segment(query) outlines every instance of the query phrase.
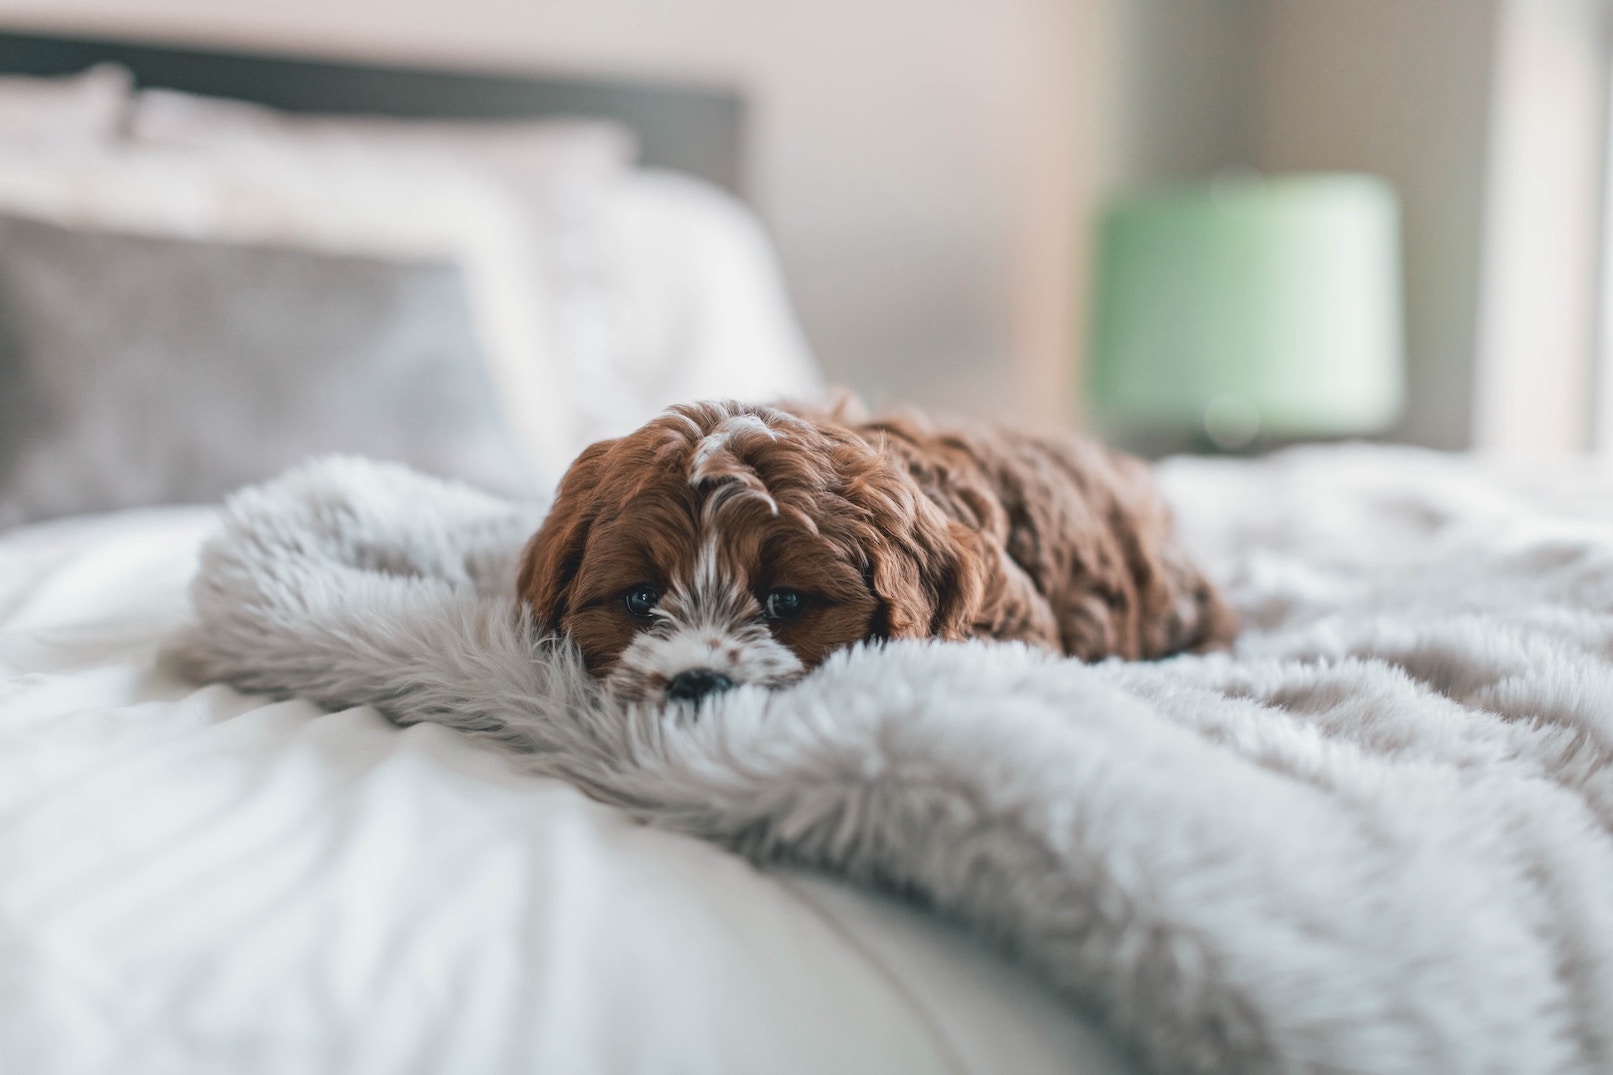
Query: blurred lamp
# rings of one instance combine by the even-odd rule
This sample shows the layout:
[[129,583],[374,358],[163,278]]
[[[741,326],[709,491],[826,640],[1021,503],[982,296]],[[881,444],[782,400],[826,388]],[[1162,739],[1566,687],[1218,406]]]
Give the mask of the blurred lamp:
[[1201,435],[1225,450],[1246,447],[1258,437],[1336,436],[1379,432],[1397,418],[1404,399],[1404,370],[1398,216],[1393,190],[1375,177],[1341,174],[1218,180],[1202,188],[1121,199],[1106,211],[1100,226],[1091,385],[1098,416],[1105,425],[1150,434]]

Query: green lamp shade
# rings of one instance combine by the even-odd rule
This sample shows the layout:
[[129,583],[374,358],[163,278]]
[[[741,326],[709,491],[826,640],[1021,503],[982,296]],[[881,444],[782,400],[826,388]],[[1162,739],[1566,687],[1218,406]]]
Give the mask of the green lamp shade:
[[1404,369],[1398,217],[1394,193],[1383,181],[1360,175],[1316,175],[1216,182],[1203,188],[1120,200],[1104,213],[1099,238],[1091,385],[1098,416],[1107,424],[1161,431],[1206,431],[1216,442],[1245,442],[1258,433],[1280,436],[1341,435],[1379,431],[1396,419],[1404,399]]

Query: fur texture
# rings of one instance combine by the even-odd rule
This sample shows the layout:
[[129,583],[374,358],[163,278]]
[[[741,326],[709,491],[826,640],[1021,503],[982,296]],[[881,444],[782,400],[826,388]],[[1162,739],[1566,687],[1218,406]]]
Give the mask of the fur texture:
[[1214,588],[1183,552],[1144,464],[1088,441],[1037,437],[1003,430],[938,431],[918,418],[852,423],[833,415],[727,402],[677,405],[631,435],[592,446],[569,468],[552,511],[524,552],[517,589],[539,622],[563,631],[578,645],[588,669],[628,700],[663,701],[680,672],[719,676],[723,683],[781,686],[854,643],[892,639],[981,637],[1022,641],[1090,661],[1106,657],[1149,658],[1225,645],[1234,633],[1234,620]]
[[562,778],[650,823],[719,842],[757,860],[803,863],[903,892],[975,926],[1111,1022],[1159,1072],[1567,1073],[1613,1071],[1613,752],[1613,531],[1604,525],[1518,519],[1520,501],[1487,488],[1450,507],[1459,468],[1408,454],[1374,456],[1369,494],[1319,468],[1280,463],[1233,474],[1179,467],[1168,474],[1203,550],[1237,550],[1232,593],[1251,621],[1236,653],[1088,665],[1015,644],[905,642],[846,650],[788,690],[735,689],[693,720],[611,698],[568,646],[535,635],[513,613],[507,573],[531,513],[393,468],[343,461],[316,466],[234,498],[193,585],[199,628],[180,653],[195,674],[257,690],[304,695],[331,707],[372,704],[400,722],[437,721],[515,750],[534,773]]

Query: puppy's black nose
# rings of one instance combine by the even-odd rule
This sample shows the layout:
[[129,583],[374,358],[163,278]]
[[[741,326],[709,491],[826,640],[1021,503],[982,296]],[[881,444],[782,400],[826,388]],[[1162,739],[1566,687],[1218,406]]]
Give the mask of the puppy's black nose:
[[713,670],[696,668],[684,671],[674,676],[667,685],[666,694],[669,700],[696,702],[708,695],[721,692],[731,688],[734,684],[730,678]]

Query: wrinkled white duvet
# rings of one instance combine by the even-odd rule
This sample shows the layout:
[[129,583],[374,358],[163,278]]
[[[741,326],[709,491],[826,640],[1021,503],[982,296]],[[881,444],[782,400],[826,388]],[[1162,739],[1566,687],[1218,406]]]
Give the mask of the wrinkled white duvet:
[[1613,542],[1604,480],[1559,467],[1549,489],[1423,452],[1363,449],[1301,452],[1251,464],[1178,461],[1162,469],[1192,545],[1216,562],[1247,622],[1233,653],[1087,665],[1005,644],[910,642],[848,650],[788,690],[731,690],[690,721],[601,697],[572,654],[519,627],[509,581],[535,513],[394,467],[347,459],[315,464],[234,497],[191,588],[199,625],[175,649],[201,678],[344,707],[373,704],[400,724],[435,723],[495,740],[529,772],[563,779],[657,827],[710,840],[767,866],[790,862],[902,891],[994,938],[1117,1030],[1161,1073],[1595,1074],[1613,1070],[1613,656]]
[[[642,827],[429,724],[398,731],[367,708],[334,713],[179,682],[154,662],[156,646],[190,618],[184,591],[211,516],[207,512],[124,516],[0,538],[0,1061],[15,1071],[1128,1071],[1080,1013],[955,931],[875,897],[796,873],[759,871],[709,845]],[[1613,480],[1585,467],[1512,475],[1421,452],[1305,451],[1254,464],[1178,460],[1161,473],[1189,541],[1223,579],[1249,623],[1235,656],[1058,673],[1096,706],[1118,688],[1132,709],[1080,713],[1058,742],[1109,762],[1067,793],[1081,828],[1110,842],[1066,848],[1061,872],[1092,866],[1098,917],[1116,909],[1127,922],[1090,984],[1118,1022],[1172,1070],[1590,1071],[1613,1052],[1613,911],[1604,900],[1613,868],[1608,782],[1613,731]],[[1243,1003],[1264,1037],[1203,1045],[1183,1014]],[[1158,981],[1120,973],[1172,953],[1213,963]],[[1023,953],[1046,972],[1069,966],[1063,950]],[[1025,936],[1079,940],[1044,923]]]
[[214,512],[174,509],[76,521],[0,535],[0,1072],[110,1072],[1079,1072],[1124,1072],[1113,1048],[1044,987],[955,929],[880,898],[801,873],[763,872],[700,841],[643,828],[556,782],[516,773],[503,758],[435,726],[396,729],[367,708],[329,714],[304,701],[272,703],[216,685],[198,689],[158,667],[157,646],[190,617],[185,591]]

